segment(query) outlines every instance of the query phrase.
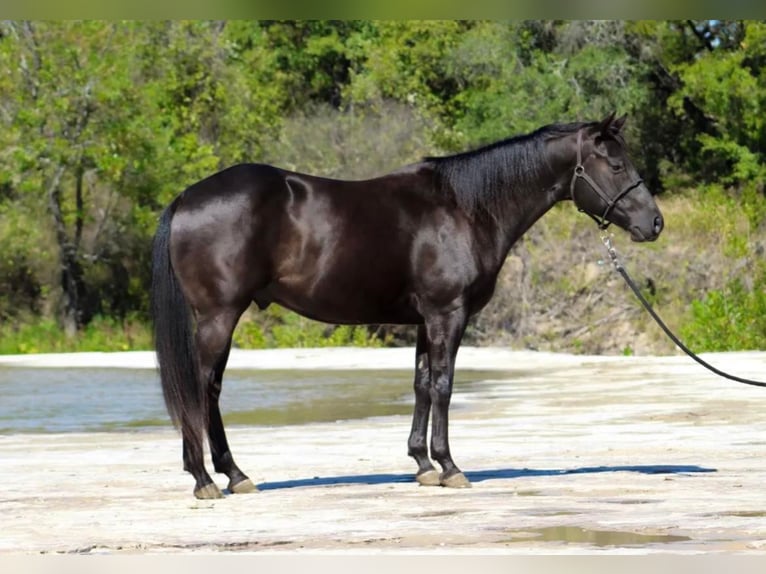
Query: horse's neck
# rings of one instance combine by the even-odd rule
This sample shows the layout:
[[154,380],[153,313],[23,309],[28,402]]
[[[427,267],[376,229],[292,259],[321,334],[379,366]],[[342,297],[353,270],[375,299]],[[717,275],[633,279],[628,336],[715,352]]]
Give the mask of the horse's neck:
[[561,184],[556,184],[554,180],[540,182],[540,190],[523,193],[509,198],[510,204],[503,215],[496,220],[496,233],[497,251],[502,263],[513,245],[542,217],[557,203],[567,197],[566,193]]
[[515,193],[513,183],[509,182],[510,193],[507,194],[507,204],[500,219],[500,234],[503,253],[503,260],[512,246],[544,215],[557,203],[569,198],[569,177],[576,160],[572,140],[574,134],[550,141],[546,150],[549,169],[541,172],[537,181],[532,184],[527,183],[526,188]]

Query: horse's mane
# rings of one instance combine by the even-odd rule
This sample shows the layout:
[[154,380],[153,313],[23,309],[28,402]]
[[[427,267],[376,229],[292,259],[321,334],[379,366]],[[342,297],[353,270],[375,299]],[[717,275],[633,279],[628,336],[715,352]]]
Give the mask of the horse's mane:
[[546,170],[550,170],[545,145],[548,140],[577,132],[584,127],[594,126],[597,122],[578,122],[565,124],[553,124],[542,127],[530,133],[509,138],[470,151],[442,157],[425,157],[424,161],[432,164],[436,177],[436,184],[441,193],[452,193],[459,207],[471,215],[481,210],[501,216],[509,195],[534,191],[535,185]]

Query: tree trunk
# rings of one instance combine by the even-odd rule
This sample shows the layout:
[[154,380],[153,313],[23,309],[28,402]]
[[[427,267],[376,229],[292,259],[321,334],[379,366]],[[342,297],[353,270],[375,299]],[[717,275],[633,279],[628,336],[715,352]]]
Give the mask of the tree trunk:
[[80,260],[79,255],[83,221],[82,202],[82,189],[83,171],[81,167],[77,167],[76,182],[76,204],[77,208],[74,238],[70,239],[62,211],[60,186],[62,178],[66,168],[62,164],[57,170],[48,187],[49,208],[54,220],[57,241],[59,249],[60,275],[60,282],[62,290],[62,323],[66,336],[72,338],[86,324],[89,319],[85,306],[87,300],[83,269]]
[[86,324],[84,307],[85,295],[85,284],[83,280],[83,271],[78,259],[76,250],[70,245],[62,247],[61,256],[61,284],[63,293],[62,324],[67,337],[72,338]]

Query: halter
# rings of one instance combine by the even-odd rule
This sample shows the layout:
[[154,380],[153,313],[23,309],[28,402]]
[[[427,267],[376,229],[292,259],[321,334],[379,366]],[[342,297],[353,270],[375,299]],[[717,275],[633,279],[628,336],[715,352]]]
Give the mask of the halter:
[[609,214],[618,202],[631,191],[642,184],[643,180],[639,178],[628,186],[613,198],[610,198],[590,176],[585,171],[582,159],[582,129],[577,133],[577,161],[570,184],[570,188],[571,198],[577,207],[577,203],[575,196],[576,181],[578,178],[584,180],[607,205],[602,215],[598,217],[578,206],[579,211],[585,213],[593,219],[598,225],[599,229],[606,230],[611,223],[608,219]]

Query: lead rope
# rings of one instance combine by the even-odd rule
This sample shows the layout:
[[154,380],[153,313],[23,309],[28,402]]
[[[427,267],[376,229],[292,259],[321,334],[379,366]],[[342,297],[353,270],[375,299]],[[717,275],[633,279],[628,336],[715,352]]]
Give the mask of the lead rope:
[[762,387],[766,387],[766,383],[736,376],[725,372],[711,365],[694,353],[682,342],[675,335],[667,326],[644,297],[635,283],[632,279],[619,259],[618,255],[611,241],[609,234],[602,230],[601,238],[608,253],[614,267],[621,275],[643,306],[670,339],[683,351],[694,360],[701,365],[717,375],[744,384]]

